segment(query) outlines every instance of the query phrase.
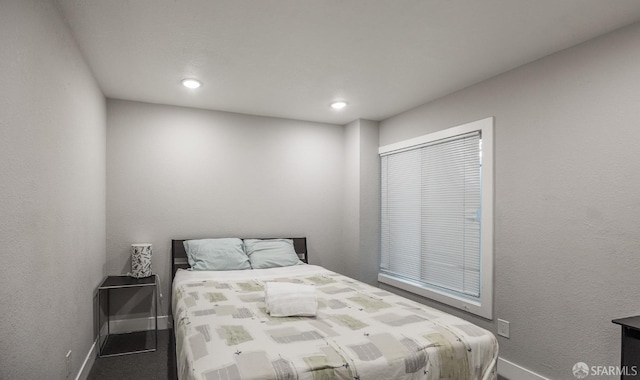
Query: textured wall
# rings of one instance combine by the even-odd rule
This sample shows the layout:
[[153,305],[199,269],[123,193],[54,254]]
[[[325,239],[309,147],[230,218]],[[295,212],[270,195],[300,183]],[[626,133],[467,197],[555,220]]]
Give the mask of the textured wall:
[[380,209],[380,167],[378,153],[379,131],[378,122],[360,119],[346,125],[344,142],[345,150],[344,171],[345,185],[343,205],[343,249],[345,253],[345,267],[342,273],[362,281],[372,284],[377,283],[377,277],[379,254],[380,229],[379,225]]
[[359,230],[360,230],[358,267],[360,280],[372,284],[376,284],[379,264],[380,247],[380,161],[378,153],[379,131],[379,122],[367,120],[360,120],[360,196],[359,203],[360,211]]
[[[573,378],[571,370],[574,363],[582,361],[590,365],[619,365],[620,326],[611,324],[611,319],[640,314],[639,288],[640,248],[640,154],[637,146],[640,139],[640,69],[640,25],[635,25],[551,56],[381,122],[380,144],[384,145],[489,116],[495,117],[495,317],[511,321],[511,339],[498,338],[502,357],[550,378],[559,379]],[[445,306],[440,307],[496,332],[496,323],[471,316]]]
[[345,126],[344,131],[344,190],[343,195],[342,246],[344,250],[344,265],[343,274],[355,278],[359,277],[358,269],[360,230],[359,229],[360,221],[360,207],[359,203],[360,195],[360,120],[355,120]]
[[[153,244],[153,270],[163,278],[164,293],[168,294],[170,266],[170,242],[172,238],[219,236],[259,237],[288,236],[307,236],[311,262],[335,270],[342,269],[341,235],[343,179],[343,126],[114,100],[109,100],[107,108],[107,226],[108,272],[114,274],[130,271],[130,243],[149,242]],[[161,315],[168,311],[169,303],[167,298]]]
[[12,0],[0,2],[0,148],[0,259],[0,379],[66,379],[65,354],[72,349],[72,375],[76,374],[93,342],[93,299],[95,290],[102,279],[105,262],[105,101],[100,91],[57,10],[48,1]]

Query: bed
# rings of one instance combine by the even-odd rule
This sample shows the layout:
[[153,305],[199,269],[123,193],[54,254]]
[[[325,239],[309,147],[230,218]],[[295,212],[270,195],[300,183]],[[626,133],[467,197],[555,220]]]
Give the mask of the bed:
[[[255,269],[213,271],[203,270],[184,270],[190,267],[183,240],[172,240],[173,283],[172,288],[172,305],[178,378],[182,380],[241,379],[354,379],[358,380],[375,379],[497,379],[498,342],[492,333],[461,319],[315,265],[309,265],[306,238],[290,238],[300,262],[295,265]],[[265,308],[265,284],[286,283],[293,286],[313,286],[317,295],[317,313],[313,316],[273,317]]]

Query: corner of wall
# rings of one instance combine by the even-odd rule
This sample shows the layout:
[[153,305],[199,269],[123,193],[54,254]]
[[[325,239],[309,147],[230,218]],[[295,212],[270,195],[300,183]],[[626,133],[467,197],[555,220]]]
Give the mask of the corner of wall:
[[377,271],[379,256],[379,238],[380,234],[379,219],[380,196],[379,191],[379,159],[378,155],[379,137],[379,122],[359,119],[347,125],[345,133],[345,191],[343,229],[343,245],[347,259],[347,274],[369,284],[375,284],[377,280]]

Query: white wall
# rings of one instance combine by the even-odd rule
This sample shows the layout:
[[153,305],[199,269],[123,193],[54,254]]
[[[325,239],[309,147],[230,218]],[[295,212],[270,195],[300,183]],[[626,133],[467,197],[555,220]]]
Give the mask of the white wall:
[[345,156],[343,173],[344,177],[342,245],[344,252],[344,265],[343,274],[354,278],[358,277],[359,242],[360,236],[359,226],[360,218],[360,209],[359,205],[360,189],[360,120],[355,120],[344,127],[344,148]]
[[105,100],[57,9],[48,1],[15,0],[0,2],[0,152],[0,260],[0,379],[66,379],[65,354],[72,349],[72,376],[77,373],[93,342],[94,332],[94,291],[103,279],[105,260],[105,157],[106,127]]
[[[250,237],[307,236],[310,262],[338,271],[342,269],[344,261],[341,251],[343,179],[343,126],[334,125],[115,100],[107,100],[107,227],[108,271],[111,275],[130,271],[130,243],[149,242],[153,244],[153,270],[163,278],[164,293],[168,294],[170,266],[170,239],[205,237]],[[167,298],[162,314],[168,311],[169,303]]]
[[379,260],[380,222],[380,161],[378,155],[379,129],[378,122],[360,119],[352,122],[345,126],[344,144],[345,148],[344,173],[345,187],[343,205],[343,246],[345,261],[343,273],[349,276],[371,284],[376,284]]
[[[640,246],[640,151],[637,146],[640,138],[640,24],[629,27],[543,59],[381,122],[380,146],[490,116],[495,117],[495,317],[511,321],[511,339],[499,338],[501,357],[553,379],[572,379],[571,367],[579,361],[592,365],[619,365],[620,327],[611,323],[611,319],[640,314],[639,290]],[[441,309],[459,315],[495,332],[497,324],[439,305]]]
[[371,284],[376,284],[379,264],[380,250],[380,160],[378,155],[379,123],[375,121],[365,120],[360,120],[360,197],[359,201],[360,213],[359,229],[360,235],[360,244],[358,265],[359,271],[358,279]]

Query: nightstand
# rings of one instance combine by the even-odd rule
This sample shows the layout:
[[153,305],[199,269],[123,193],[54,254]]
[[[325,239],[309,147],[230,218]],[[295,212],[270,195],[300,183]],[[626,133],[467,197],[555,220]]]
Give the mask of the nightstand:
[[620,378],[625,380],[630,379],[640,379],[640,316],[634,316],[636,317],[631,317],[612,320],[613,323],[622,326],[621,347],[621,359],[620,368],[622,372]]
[[[157,290],[156,275],[139,279],[128,276],[107,276],[98,288],[99,316],[99,357],[105,357],[155,351],[157,347],[157,332],[158,328],[157,317]],[[116,331],[112,325],[110,310],[111,304],[111,292],[121,292],[125,289],[137,288],[141,289],[150,287],[153,299],[148,318],[142,319],[143,326],[136,327],[135,331],[130,331],[131,327],[125,331]]]

